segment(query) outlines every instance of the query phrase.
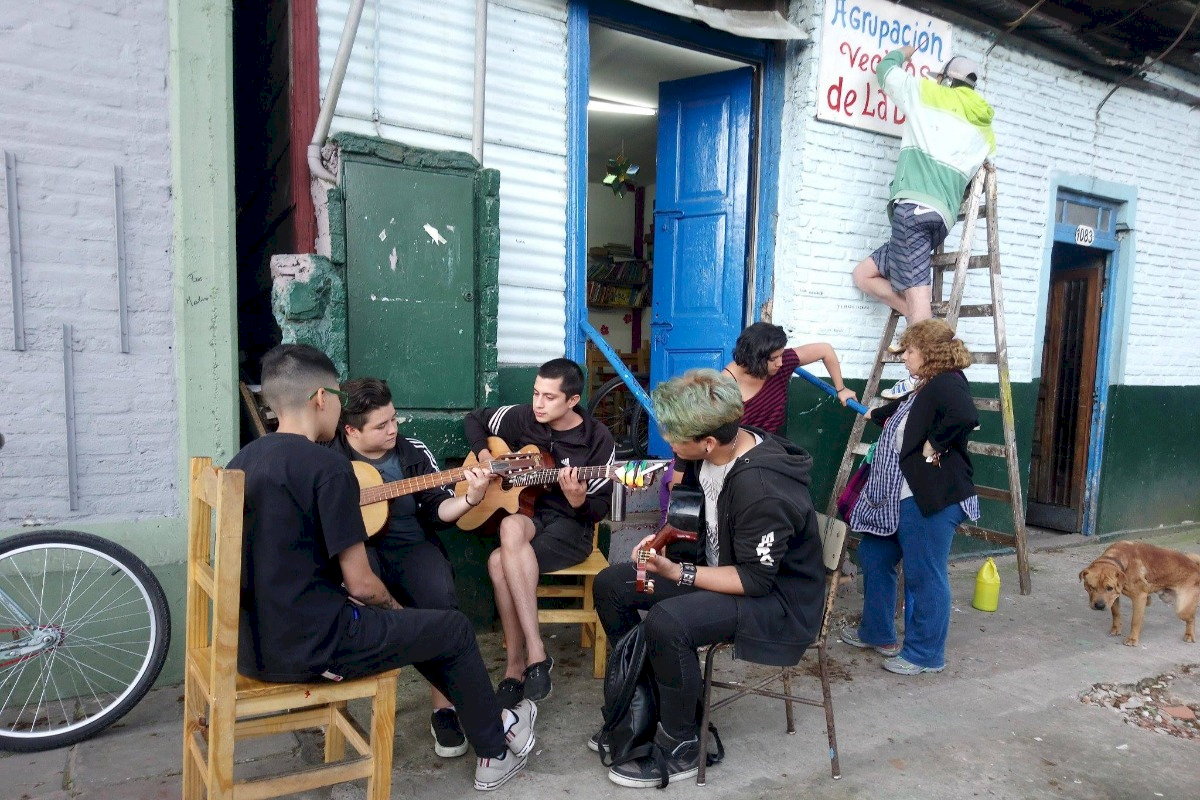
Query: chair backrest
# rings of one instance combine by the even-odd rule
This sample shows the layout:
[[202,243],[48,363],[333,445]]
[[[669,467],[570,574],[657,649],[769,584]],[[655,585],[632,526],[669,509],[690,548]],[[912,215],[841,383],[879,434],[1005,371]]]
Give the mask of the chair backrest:
[[188,657],[198,649],[209,648],[211,689],[214,696],[234,697],[236,678],[241,575],[244,490],[244,472],[214,468],[210,458],[192,458],[190,465],[190,491],[188,547],[186,648]]
[[818,520],[823,549],[823,559],[826,569],[832,572],[840,569],[844,557],[847,532],[847,525],[839,519],[818,513]]
[[818,642],[823,647],[829,632],[833,609],[838,591],[841,568],[846,553],[847,537],[847,525],[837,518],[818,513],[818,519],[823,549],[823,559],[827,572],[827,580],[826,593]]

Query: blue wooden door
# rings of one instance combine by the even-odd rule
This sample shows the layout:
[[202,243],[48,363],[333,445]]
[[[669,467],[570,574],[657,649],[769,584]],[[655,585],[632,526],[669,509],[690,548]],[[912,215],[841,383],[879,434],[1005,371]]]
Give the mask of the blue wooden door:
[[[734,344],[742,327],[746,271],[748,198],[753,70],[743,69],[660,83],[652,315],[651,324],[651,385],[698,367],[720,369],[730,360]],[[653,431],[651,451],[662,455],[664,445]]]

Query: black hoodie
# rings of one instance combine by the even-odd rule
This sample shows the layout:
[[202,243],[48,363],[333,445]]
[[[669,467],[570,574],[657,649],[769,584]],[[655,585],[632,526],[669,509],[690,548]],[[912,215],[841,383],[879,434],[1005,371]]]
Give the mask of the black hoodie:
[[[513,451],[532,444],[551,455],[557,467],[602,466],[613,462],[615,455],[615,443],[607,427],[578,406],[574,409],[582,419],[582,424],[564,431],[555,431],[548,425],[537,421],[530,403],[491,408],[476,409],[464,417],[464,431],[472,452],[477,454],[486,448],[489,435],[503,439]],[[577,520],[588,527],[606,517],[611,507],[611,483],[606,477],[587,481],[587,498],[579,509],[572,508],[557,483],[546,486],[547,491],[539,496],[535,504],[535,513],[544,508]]]
[[[737,568],[745,594],[738,597],[738,624],[734,639],[734,657],[767,665],[790,666],[796,664],[819,633],[824,595],[825,573],[818,521],[809,492],[812,459],[807,452],[788,440],[752,427],[745,428],[762,438],[762,442],[738,458],[726,478],[717,502],[719,555],[719,565]],[[683,484],[698,488],[700,461],[685,462]]]

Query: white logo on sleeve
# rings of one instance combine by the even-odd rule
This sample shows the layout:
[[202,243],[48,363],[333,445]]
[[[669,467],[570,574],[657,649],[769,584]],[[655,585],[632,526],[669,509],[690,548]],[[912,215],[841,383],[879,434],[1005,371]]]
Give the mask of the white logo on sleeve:
[[775,564],[770,553],[771,547],[775,540],[773,530],[763,536],[756,548],[756,552],[761,564],[770,566]]

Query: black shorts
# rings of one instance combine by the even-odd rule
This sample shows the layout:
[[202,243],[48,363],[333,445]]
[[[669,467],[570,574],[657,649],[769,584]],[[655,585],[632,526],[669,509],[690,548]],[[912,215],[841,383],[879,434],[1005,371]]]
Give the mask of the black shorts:
[[549,511],[539,511],[532,519],[536,532],[530,544],[535,553],[540,574],[544,574],[572,566],[585,560],[592,551],[592,527],[578,520]]

